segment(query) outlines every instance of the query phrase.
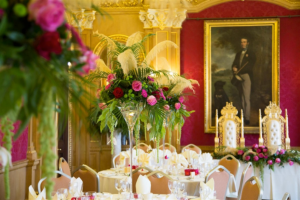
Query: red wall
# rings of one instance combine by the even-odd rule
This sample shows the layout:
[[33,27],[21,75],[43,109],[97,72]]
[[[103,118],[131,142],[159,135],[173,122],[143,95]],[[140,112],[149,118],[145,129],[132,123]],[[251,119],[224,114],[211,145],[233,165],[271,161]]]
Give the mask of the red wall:
[[[12,153],[12,162],[18,161],[21,160],[26,159],[27,148],[28,138],[28,127],[27,127],[19,138],[15,141],[13,141],[13,146],[11,151]],[[12,132],[16,133],[19,127],[20,123],[21,122],[16,122],[14,125],[14,131]],[[2,142],[3,134],[0,130],[0,146],[3,146],[3,140]]]
[[[181,144],[184,145],[191,143],[198,145],[214,145],[214,134],[210,134],[204,133],[204,45],[204,20],[186,20],[183,24],[181,35],[181,74],[186,74],[188,78],[199,80],[200,86],[196,88],[196,96],[190,97],[187,103],[188,109],[195,110],[191,117],[187,119],[182,132]],[[300,17],[295,18],[280,18],[280,103],[281,109],[288,109],[289,119],[289,129],[291,141],[291,146],[300,146],[300,128],[299,124],[300,114],[300,63],[298,59],[300,56]],[[244,2],[234,2],[224,3],[207,9],[202,12],[188,15],[189,18],[230,18],[253,17],[272,16],[295,15],[300,15],[300,10],[291,11],[277,5],[261,2],[248,1]],[[258,142],[258,134],[245,134],[246,145],[251,145]]]

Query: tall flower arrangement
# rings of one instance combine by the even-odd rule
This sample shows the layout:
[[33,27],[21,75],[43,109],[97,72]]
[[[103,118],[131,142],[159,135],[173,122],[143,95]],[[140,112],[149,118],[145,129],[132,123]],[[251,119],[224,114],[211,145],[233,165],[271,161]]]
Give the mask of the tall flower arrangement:
[[[175,123],[171,126],[174,127],[178,123],[180,130],[184,122],[184,117],[188,117],[191,112],[187,111],[183,103],[183,92],[185,88],[193,88],[192,84],[196,82],[177,75],[170,71],[162,70],[155,70],[150,65],[152,60],[156,58],[157,54],[167,48],[177,48],[176,44],[170,41],[165,41],[158,44],[141,60],[141,55],[145,55],[143,42],[153,35],[148,35],[143,38],[140,33],[136,33],[130,36],[126,44],[121,43],[113,40],[104,35],[97,33],[93,34],[108,44],[108,66],[101,62],[100,68],[107,69],[111,72],[106,72],[100,69],[88,76],[91,81],[103,78],[107,80],[107,85],[99,89],[99,102],[104,106],[98,121],[100,122],[100,131],[108,127],[112,133],[115,127],[124,120],[118,108],[123,104],[129,102],[142,105],[140,109],[141,113],[135,125],[135,133],[138,134],[140,127],[140,122],[144,123],[145,128],[151,126],[150,137],[158,142],[163,138],[166,132],[165,128],[163,124],[170,110],[174,110],[171,121]],[[163,85],[161,79],[165,80]]]
[[[96,67],[95,62],[97,58],[91,51],[86,48],[75,29],[68,24],[65,19],[65,8],[62,0],[37,0],[30,2],[27,0],[17,0],[13,1],[1,0],[0,5],[0,106],[0,110],[1,128],[5,134],[4,137],[4,145],[10,152],[11,144],[11,137],[17,139],[33,116],[38,117],[40,121],[38,128],[40,135],[40,142],[41,150],[39,155],[43,157],[42,176],[47,177],[46,182],[47,199],[51,199],[51,193],[53,185],[51,178],[54,174],[55,169],[53,165],[56,155],[53,154],[51,149],[54,145],[55,135],[54,112],[58,111],[57,104],[62,115],[68,114],[68,92],[72,102],[81,102],[81,99],[85,97],[85,92],[82,86],[82,82],[88,83],[82,76],[88,73]],[[6,199],[10,199],[9,190],[8,167],[5,167],[5,173]],[[14,136],[11,130],[11,123],[17,120],[21,120],[20,128]]]

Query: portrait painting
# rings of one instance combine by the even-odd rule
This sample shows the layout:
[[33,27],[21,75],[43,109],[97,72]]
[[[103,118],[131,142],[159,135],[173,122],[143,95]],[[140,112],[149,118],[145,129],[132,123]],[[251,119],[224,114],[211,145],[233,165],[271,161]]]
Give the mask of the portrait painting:
[[259,109],[263,112],[270,101],[275,102],[279,105],[279,19],[242,19],[240,20],[213,20],[205,21],[205,36],[204,40],[205,44],[205,64],[204,62],[205,74],[205,132],[215,132],[215,122],[216,112],[221,118],[221,111],[227,102],[232,102],[238,111],[238,115],[240,118],[243,111],[245,133],[258,133],[259,121]]

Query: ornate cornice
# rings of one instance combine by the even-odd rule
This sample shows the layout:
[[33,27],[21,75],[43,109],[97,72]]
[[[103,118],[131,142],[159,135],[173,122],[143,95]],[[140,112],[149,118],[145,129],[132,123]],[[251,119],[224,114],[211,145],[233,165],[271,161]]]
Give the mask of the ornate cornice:
[[142,5],[143,4],[143,0],[117,0],[113,1],[109,0],[102,0],[101,3],[99,3],[100,6],[105,7],[138,7]]
[[76,27],[80,27],[82,31],[85,29],[93,29],[93,23],[95,19],[95,17],[96,11],[87,11],[84,9],[79,10],[81,11],[73,11],[68,17],[68,21],[72,26]]
[[140,20],[144,23],[144,28],[148,28],[159,27],[162,31],[165,27],[180,28],[181,28],[182,23],[186,18],[186,10],[184,9],[148,9],[147,11],[143,10],[140,11],[140,17],[139,15]]

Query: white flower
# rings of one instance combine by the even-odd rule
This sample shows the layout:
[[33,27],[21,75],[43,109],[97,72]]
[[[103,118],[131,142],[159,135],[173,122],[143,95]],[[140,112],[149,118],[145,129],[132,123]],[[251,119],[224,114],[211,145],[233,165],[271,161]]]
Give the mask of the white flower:
[[4,147],[0,147],[0,163],[3,167],[3,172],[4,170],[6,165],[8,164],[12,167],[11,155]]

